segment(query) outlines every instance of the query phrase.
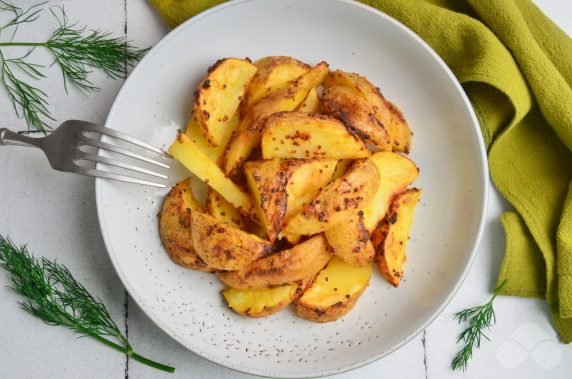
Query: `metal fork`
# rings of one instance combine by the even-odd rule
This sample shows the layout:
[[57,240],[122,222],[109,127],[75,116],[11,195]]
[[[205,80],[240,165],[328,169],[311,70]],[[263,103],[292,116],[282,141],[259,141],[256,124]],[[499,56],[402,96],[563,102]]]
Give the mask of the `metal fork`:
[[[40,148],[45,154],[52,168],[56,170],[144,185],[165,188],[168,176],[121,160],[99,155],[97,151],[87,152],[85,148],[94,150],[110,152],[125,156],[141,162],[166,169],[171,168],[164,158],[172,158],[169,154],[160,149],[118,131],[88,122],[76,120],[70,120],[63,123],[46,137],[34,138],[16,133],[4,128],[0,128],[0,145],[33,146]],[[99,136],[106,136],[121,140],[137,147],[143,151],[147,151],[159,156],[160,160],[152,159],[122,147],[100,140]],[[108,166],[114,166],[125,170],[128,174],[121,174],[114,172],[82,166],[81,161],[87,162],[93,166],[98,163]],[[146,179],[141,179],[131,176],[135,172]],[[148,176],[153,177],[152,181],[146,180]],[[97,133],[97,137],[90,136],[90,134]]]

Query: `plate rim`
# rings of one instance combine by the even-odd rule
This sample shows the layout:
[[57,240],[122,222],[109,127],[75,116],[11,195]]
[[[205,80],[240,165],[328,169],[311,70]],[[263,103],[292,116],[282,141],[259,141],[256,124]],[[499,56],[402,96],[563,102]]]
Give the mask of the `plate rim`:
[[[102,186],[104,180],[96,177],[95,184],[95,193],[98,221],[100,229],[108,255],[116,272],[125,288],[131,297],[149,318],[166,334],[192,352],[216,364],[236,371],[260,376],[294,378],[322,377],[342,373],[365,366],[378,360],[401,348],[417,336],[434,322],[456,295],[464,282],[473,264],[483,233],[488,208],[489,194],[488,182],[489,174],[486,150],[478,119],[468,98],[461,85],[449,67],[437,53],[423,39],[407,26],[385,13],[368,5],[352,0],[334,0],[340,3],[344,3],[371,12],[392,24],[418,43],[434,58],[444,71],[462,99],[471,121],[473,133],[476,137],[479,154],[480,174],[482,180],[481,197],[481,213],[477,231],[474,235],[469,259],[458,280],[443,302],[422,325],[409,334],[401,341],[390,348],[361,361],[337,369],[319,370],[309,374],[287,374],[276,371],[259,370],[231,363],[187,342],[176,333],[165,323],[159,319],[145,303],[128,281],[111,248],[112,242],[103,222],[103,211]],[[259,0],[235,0],[218,5],[200,13],[189,19],[165,35],[143,58],[125,80],[113,102],[104,125],[109,128],[110,121],[117,111],[118,104],[124,96],[133,77],[157,52],[175,36],[194,23],[224,9]],[[277,3],[285,0],[272,0]]]

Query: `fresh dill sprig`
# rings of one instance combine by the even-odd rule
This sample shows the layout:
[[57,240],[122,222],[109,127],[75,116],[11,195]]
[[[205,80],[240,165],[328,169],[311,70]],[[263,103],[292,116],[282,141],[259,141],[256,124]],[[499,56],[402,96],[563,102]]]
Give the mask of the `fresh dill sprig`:
[[[62,71],[65,85],[68,81],[83,92],[98,90],[88,79],[89,67],[100,69],[109,77],[115,79],[122,77],[127,69],[131,68],[143,57],[147,50],[136,49],[131,43],[120,38],[113,38],[110,33],[102,32],[98,30],[92,30],[86,33],[85,28],[81,28],[74,24],[70,24],[63,8],[58,7],[49,9],[59,23],[59,28],[55,31],[45,45],[54,56]],[[54,10],[59,10],[59,14]]]
[[24,117],[30,127],[39,131],[45,132],[49,127],[46,120],[53,120],[47,107],[48,105],[46,93],[39,89],[34,87],[18,77],[15,72],[16,69],[22,74],[34,79],[40,79],[45,77],[39,70],[39,66],[35,64],[24,62],[33,50],[29,50],[23,57],[10,59],[5,58],[0,49],[1,70],[1,82],[4,87],[18,117]]
[[[113,79],[122,78],[144,55],[148,49],[138,49],[122,38],[113,37],[110,33],[97,30],[89,30],[74,23],[70,23],[63,7],[50,7],[50,11],[59,25],[46,42],[31,42],[13,41],[19,26],[36,21],[41,15],[43,2],[24,10],[4,0],[0,0],[0,11],[11,13],[12,17],[8,22],[0,27],[0,38],[8,31],[11,35],[8,40],[0,40],[1,83],[5,89],[18,117],[25,119],[29,128],[45,132],[49,127],[48,122],[53,119],[48,108],[47,95],[41,90],[28,83],[26,79],[37,80],[45,77],[40,71],[42,66],[24,61],[37,48],[46,48],[54,58],[54,64],[60,68],[66,92],[68,92],[68,83],[84,94],[100,89],[89,80],[90,70],[100,70]],[[9,59],[1,51],[9,47],[26,47],[30,49],[27,53],[19,58]]]
[[29,254],[26,246],[16,247],[10,240],[0,235],[0,267],[8,271],[12,284],[8,288],[27,299],[19,303],[22,309],[40,319],[49,325],[66,327],[81,335],[90,337],[114,349],[124,353],[135,360],[160,370],[168,372],[174,372],[175,368],[164,365],[141,356],[134,352],[127,338],[123,335],[100,299],[93,297],[81,283],[77,281],[66,267],[56,262],[43,258],[39,260]]
[[494,291],[493,295],[489,301],[483,305],[469,308],[454,314],[454,318],[457,319],[459,324],[468,321],[469,325],[458,337],[457,343],[461,342],[465,343],[463,347],[456,355],[451,363],[451,367],[454,371],[460,369],[464,371],[467,370],[468,362],[472,356],[474,347],[480,348],[481,337],[490,340],[485,333],[496,323],[496,319],[493,306],[493,302],[500,292],[508,280],[506,278]]

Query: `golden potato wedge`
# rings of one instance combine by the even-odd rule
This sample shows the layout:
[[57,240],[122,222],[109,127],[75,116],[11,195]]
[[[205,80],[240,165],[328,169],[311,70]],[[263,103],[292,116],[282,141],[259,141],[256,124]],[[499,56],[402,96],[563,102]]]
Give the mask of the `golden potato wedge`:
[[243,289],[227,288],[222,293],[228,304],[229,308],[242,315],[256,318],[268,316],[279,311],[289,305],[293,300],[300,288],[299,284],[287,284],[274,288],[252,289]]
[[292,235],[285,235],[284,238],[292,245],[296,245],[300,243],[302,236],[300,235],[294,235],[290,234]]
[[232,58],[227,58],[218,61],[211,67],[195,93],[195,114],[202,133],[206,140],[213,146],[224,144],[229,140],[233,130],[229,126],[244,96],[249,83],[257,71],[257,67],[247,60]]
[[281,310],[287,306],[300,296],[305,288],[306,288],[312,280],[305,280],[300,282],[284,285],[272,288],[252,289],[246,289],[226,288],[222,293],[230,308],[240,314],[246,316],[257,318],[268,316]]
[[372,155],[371,159],[377,167],[380,175],[380,184],[373,198],[363,209],[364,214],[363,218],[366,229],[371,233],[376,227],[379,221],[385,216],[392,198],[396,195],[402,192],[417,178],[419,171],[414,162],[408,158],[399,154],[388,152],[379,152]]
[[319,111],[319,104],[320,100],[319,99],[317,90],[315,88],[311,89],[306,98],[299,107],[297,111],[308,113],[318,113]]
[[321,62],[305,74],[300,77],[289,87],[278,90],[263,98],[254,105],[251,110],[241,122],[229,143],[225,156],[224,166],[226,175],[239,181],[241,166],[252,152],[256,148],[260,145],[261,137],[266,119],[274,113],[294,110],[301,104],[311,89],[321,84],[328,71],[328,66],[326,62]]
[[352,215],[345,221],[324,232],[328,243],[332,248],[334,254],[343,261],[351,265],[358,266],[364,266],[372,261],[374,254],[374,249],[370,239],[369,233],[363,223],[363,213],[359,212]]
[[329,182],[336,164],[336,160],[311,160],[289,159],[285,160],[277,159],[272,159],[261,161],[249,161],[243,166],[248,186],[260,211],[260,218],[265,229],[269,240],[273,242],[278,236],[285,218],[301,210],[305,205],[310,203],[319,190]]
[[285,170],[287,166],[280,160],[268,160],[264,161],[248,161],[244,166],[244,172],[247,184],[253,197],[259,212],[259,217],[261,221],[269,240],[273,242],[276,238],[281,228],[287,205],[287,195],[285,190],[288,176]]
[[286,186],[286,192],[288,200],[285,218],[286,219],[298,213],[316,197],[316,196],[330,181],[336,166],[336,159],[315,159],[307,160],[289,159],[284,161],[290,163],[289,170],[290,174]]
[[244,230],[246,229],[244,220],[241,215],[232,204],[227,201],[214,190],[210,187],[207,192],[206,207],[207,212],[219,222],[224,222],[234,227]]
[[339,160],[336,166],[334,173],[331,180],[335,180],[341,177],[346,174],[349,169],[354,162],[354,160],[352,159],[343,159]]
[[343,122],[345,126],[355,132],[363,141],[374,145],[385,150],[391,150],[391,145],[387,131],[384,125],[376,118],[372,108],[366,100],[362,97],[358,91],[350,87],[336,86],[325,88],[321,98],[320,108],[322,113],[338,119]]
[[218,278],[224,283],[230,287],[241,289],[246,289],[269,288],[289,283],[293,283],[316,275],[327,263],[331,257],[331,253],[324,236],[320,234],[309,239],[295,246],[290,249],[278,252],[258,260],[238,271],[226,272],[219,273]]
[[354,90],[366,100],[371,107],[373,112],[376,117],[387,129],[392,118],[384,97],[379,89],[372,84],[368,79],[358,74],[346,72],[340,70],[336,70],[329,73],[324,82],[324,87],[340,86],[350,88]]
[[324,82],[324,87],[329,87],[337,85],[356,89],[367,101],[371,107],[375,116],[381,123],[386,128],[393,151],[399,151],[408,154],[411,148],[411,141],[412,133],[400,110],[391,102],[384,97],[379,89],[372,84],[367,78],[354,73],[350,73],[337,70],[329,73]]
[[221,270],[238,270],[244,268],[254,261],[271,253],[273,248],[271,243],[254,235],[233,227],[226,223],[217,221],[214,217],[200,211],[191,212],[191,232],[193,244],[197,253],[209,267]]
[[350,73],[339,70],[332,72],[331,71],[324,81],[324,87],[340,86],[347,87],[356,90],[369,104],[376,118],[387,128],[391,121],[391,113],[389,110],[384,97],[379,89],[372,84],[368,79],[355,73]]
[[372,200],[380,184],[380,176],[376,165],[369,159],[356,161],[345,175],[329,184],[306,206],[298,213],[286,220],[282,232],[288,234],[312,235],[329,229],[336,225],[349,219],[351,215],[356,213]]
[[394,286],[398,287],[403,276],[403,267],[407,258],[406,254],[407,244],[414,216],[415,209],[420,199],[421,193],[420,189],[413,188],[405,191],[394,198],[386,216],[379,224],[372,234],[371,239],[375,249],[375,256],[374,261],[381,274]]
[[333,118],[321,115],[312,115],[300,112],[281,112],[270,116],[265,123],[265,130],[262,136],[262,155],[264,159],[277,158],[297,158],[301,159],[316,158],[331,158],[335,159],[362,158],[368,157],[370,153],[365,145],[355,134],[350,132],[341,122]]
[[293,58],[285,56],[269,56],[256,61],[254,64],[257,68],[257,72],[253,77],[248,86],[245,97],[240,107],[242,116],[245,116],[255,103],[256,103],[262,98],[279,89],[287,87],[290,83],[309,71],[310,66]]
[[353,266],[346,263],[334,256],[328,264],[316,277],[311,285],[304,292],[300,298],[294,302],[295,310],[297,315],[310,321],[323,323],[337,320],[349,312],[354,306],[357,300],[368,286],[372,270],[371,264],[360,267]]
[[193,195],[190,182],[187,178],[173,187],[165,199],[159,218],[159,228],[160,238],[165,249],[172,260],[178,264],[191,269],[207,272],[215,271],[205,263],[196,252],[193,245],[191,235],[191,222],[190,218],[191,212],[200,209],[200,205]]
[[186,134],[179,133],[176,139],[169,149],[169,153],[180,162],[195,175],[206,183],[220,194],[224,198],[234,206],[240,212],[256,220],[258,217],[251,197],[238,186],[228,178],[224,174],[220,167],[205,154],[201,150]]
[[413,134],[409,126],[402,113],[395,104],[388,100],[385,100],[391,115],[391,119],[389,128],[390,136],[393,148],[393,151],[399,151],[408,154],[411,150],[412,138]]
[[[222,158],[226,149],[226,145],[228,141],[224,141],[216,147],[212,146],[203,136],[197,121],[194,111],[188,123],[185,133],[194,144],[206,155],[219,166],[222,162]],[[227,126],[232,132],[238,125],[239,120],[237,112]]]

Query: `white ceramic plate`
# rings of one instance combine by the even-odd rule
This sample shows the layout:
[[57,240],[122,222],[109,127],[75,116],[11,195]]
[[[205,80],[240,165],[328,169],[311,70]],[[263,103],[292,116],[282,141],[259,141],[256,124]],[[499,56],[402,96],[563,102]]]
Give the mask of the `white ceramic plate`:
[[[191,108],[193,91],[208,66],[221,57],[250,57],[254,59],[270,55],[289,55],[310,63],[326,60],[332,68],[358,72],[365,75],[402,109],[414,133],[412,157],[422,170],[415,185],[424,189],[412,232],[404,281],[398,289],[392,287],[376,273],[369,287],[350,314],[335,323],[315,324],[296,317],[290,309],[264,319],[245,319],[227,309],[220,295],[221,285],[213,276],[184,269],[170,261],[160,244],[156,217],[166,191],[100,180],[96,184],[98,212],[101,228],[112,262],[130,294],[151,319],[167,333],[189,349],[216,363],[245,372],[269,376],[302,377],[332,374],[360,366],[384,356],[404,344],[429,324],[457,291],[470,266],[481,232],[486,207],[487,169],[484,150],[477,122],[466,96],[448,68],[422,40],[404,26],[378,11],[354,2],[338,0],[248,0],[229,2],[191,19],[164,38],[134,70],[116,99],[107,121],[108,127],[120,130],[155,145],[167,147],[174,137],[176,129],[185,127]],[[174,181],[186,174],[179,168]]]

